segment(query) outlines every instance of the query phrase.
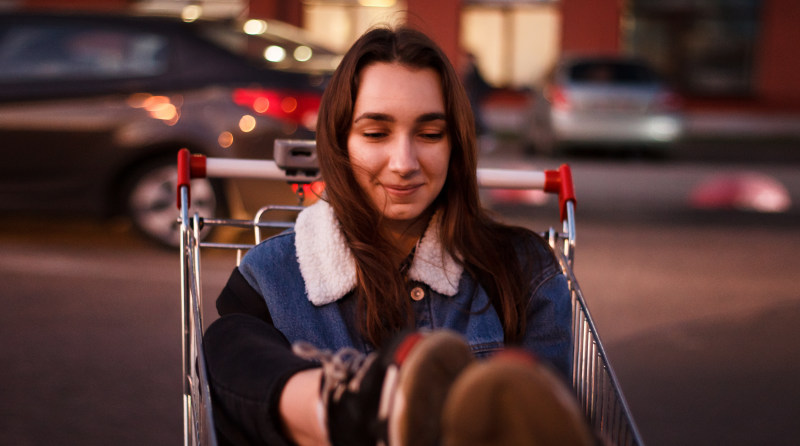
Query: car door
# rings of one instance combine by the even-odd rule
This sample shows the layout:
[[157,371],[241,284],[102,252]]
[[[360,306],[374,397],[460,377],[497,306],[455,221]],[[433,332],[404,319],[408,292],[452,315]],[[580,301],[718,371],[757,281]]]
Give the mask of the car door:
[[0,24],[0,155],[0,207],[5,210],[46,209],[98,210],[103,207],[104,188],[122,153],[115,147],[114,129],[146,112],[129,105],[130,92],[146,87],[146,80],[167,70],[166,38],[151,31],[119,27],[107,23],[51,17],[14,19],[4,17]]

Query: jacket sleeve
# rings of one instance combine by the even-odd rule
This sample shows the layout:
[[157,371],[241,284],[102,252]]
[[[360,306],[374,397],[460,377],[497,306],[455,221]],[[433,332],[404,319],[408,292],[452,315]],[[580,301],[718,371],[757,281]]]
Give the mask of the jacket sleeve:
[[218,438],[221,444],[247,445],[252,444],[291,445],[284,433],[279,410],[279,404],[282,391],[286,383],[295,373],[319,365],[294,355],[288,340],[274,325],[267,306],[262,296],[252,288],[237,268],[233,272],[217,300],[216,304],[220,317],[209,326],[204,335],[203,342]]
[[266,444],[280,446],[291,444],[284,433],[279,410],[280,398],[287,381],[296,373],[309,368],[318,367],[316,363],[302,359],[294,354],[288,341],[274,326],[247,314],[235,313],[222,316],[211,324],[204,335],[203,346],[205,353],[209,383],[213,405],[216,432],[221,444]]
[[528,251],[528,260],[534,262],[536,273],[531,282],[531,291],[526,312],[526,330],[523,340],[524,347],[550,363],[571,383],[573,358],[572,351],[572,310],[571,299],[568,283],[549,245],[542,241],[536,241],[533,251]]
[[573,357],[572,352],[571,305],[569,290],[565,276],[559,272],[554,272],[541,282],[532,295],[527,312],[527,328],[523,342],[525,347],[543,359],[551,363],[567,380],[571,382]]
[[232,273],[216,301],[216,307],[220,316],[232,314],[247,314],[273,325],[273,322],[264,298],[248,283],[238,268],[235,268]]

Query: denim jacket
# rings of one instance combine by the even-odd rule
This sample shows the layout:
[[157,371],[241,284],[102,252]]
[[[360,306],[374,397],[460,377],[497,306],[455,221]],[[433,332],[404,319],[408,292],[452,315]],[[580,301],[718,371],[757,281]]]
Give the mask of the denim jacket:
[[[373,348],[359,335],[355,320],[355,298],[356,274],[355,263],[331,207],[323,200],[300,212],[294,229],[266,240],[246,253],[238,269],[248,284],[265,300],[272,323],[291,342],[305,340],[320,348],[335,350],[349,345],[367,353]],[[451,329],[463,334],[477,357],[487,356],[504,347],[504,334],[500,320],[486,293],[441,246],[438,235],[438,225],[431,223],[418,243],[408,274],[408,287],[417,329]],[[540,270],[533,278],[527,313],[527,329],[521,345],[541,358],[550,362],[567,377],[571,375],[571,307],[567,283],[548,247],[543,243],[538,243],[537,252],[542,260]]]

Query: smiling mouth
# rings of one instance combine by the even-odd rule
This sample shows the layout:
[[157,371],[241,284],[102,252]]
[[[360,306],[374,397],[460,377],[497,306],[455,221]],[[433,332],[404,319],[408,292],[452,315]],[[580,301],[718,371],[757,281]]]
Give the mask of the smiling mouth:
[[423,186],[420,184],[412,184],[410,185],[384,185],[384,187],[390,194],[400,196],[405,196],[413,194],[413,193],[418,190]]

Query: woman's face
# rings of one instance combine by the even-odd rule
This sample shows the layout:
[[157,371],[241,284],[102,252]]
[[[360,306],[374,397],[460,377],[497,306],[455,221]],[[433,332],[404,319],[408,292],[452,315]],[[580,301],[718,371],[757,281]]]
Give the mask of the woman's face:
[[451,148],[447,130],[443,95],[439,76],[433,69],[415,69],[393,63],[374,63],[361,70],[360,85],[354,107],[353,119],[348,139],[348,150],[356,180],[377,209],[398,229],[405,228],[428,209],[443,187],[447,174]]

